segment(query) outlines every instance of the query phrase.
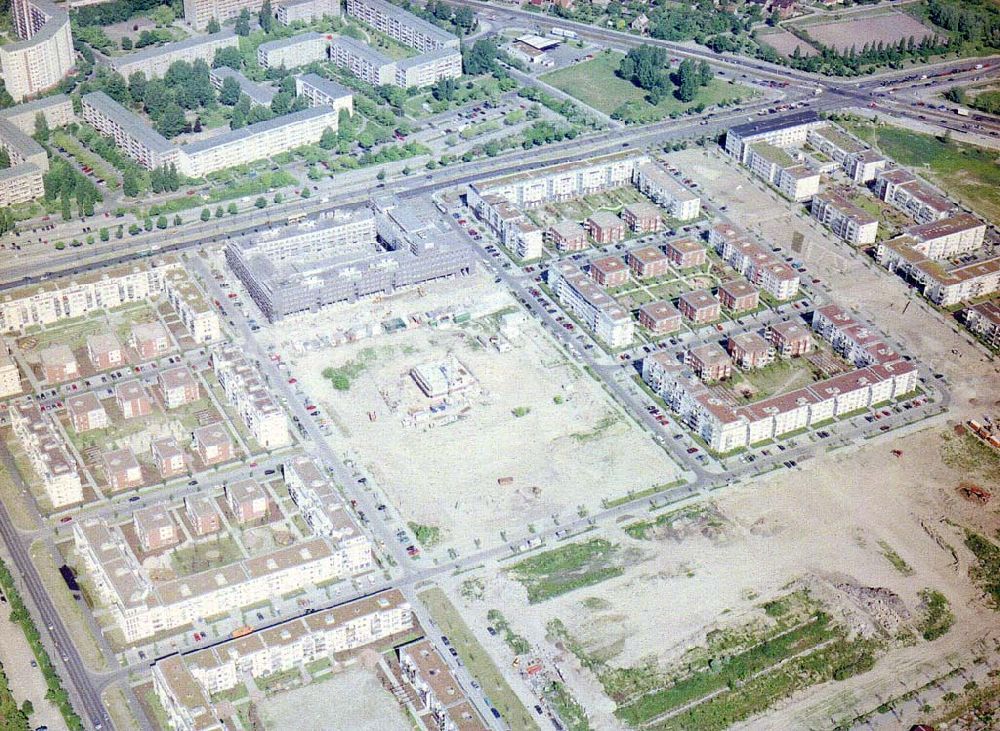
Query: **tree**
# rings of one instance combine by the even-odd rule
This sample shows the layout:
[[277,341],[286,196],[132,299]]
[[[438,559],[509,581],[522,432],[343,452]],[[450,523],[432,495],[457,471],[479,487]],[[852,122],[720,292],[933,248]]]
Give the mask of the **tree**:
[[214,68],[219,68],[224,66],[229,67],[235,70],[241,70],[243,67],[243,57],[237,47],[226,47],[217,50],[214,56],[212,66]]
[[203,222],[208,222],[211,218],[211,214],[210,210],[206,207],[201,211],[200,217]]
[[230,126],[231,130],[236,130],[245,127],[247,123],[246,115],[241,107],[239,105],[234,106],[232,114],[230,118]]
[[234,106],[239,100],[241,93],[241,87],[234,77],[225,77],[222,84],[219,94],[219,101],[223,104],[229,106]]
[[470,75],[478,75],[492,72],[498,69],[497,59],[498,48],[494,40],[485,38],[476,40],[471,48],[463,49],[463,72]]
[[123,193],[125,196],[134,198],[139,196],[139,182],[136,173],[130,168],[123,172]]
[[458,84],[453,78],[442,78],[435,83],[432,87],[432,94],[434,98],[440,101],[449,101],[453,99],[458,90]]
[[235,23],[234,30],[237,35],[245,37],[250,34],[250,14],[248,8],[243,8],[240,13]]
[[34,124],[34,138],[40,142],[47,142],[50,136],[50,132],[46,116],[43,113],[39,112],[35,115]]
[[649,101],[655,104],[670,91],[670,81],[667,69],[669,69],[669,53],[663,48],[643,44],[637,48],[631,49],[626,56],[619,64],[618,75],[649,93],[650,97]]
[[207,33],[212,34],[222,31],[218,20],[214,17],[209,20],[207,27]]
[[255,202],[255,206],[259,209],[263,209],[267,204],[266,199],[262,196],[257,198]]
[[133,43],[130,37],[126,35],[122,37],[120,43],[122,50],[128,51],[133,49]]
[[307,187],[303,187],[300,194],[301,197],[306,199],[310,197],[311,195],[311,190]]
[[698,65],[698,82],[700,86],[707,86],[712,81],[714,74],[709,63],[703,59]]
[[144,103],[147,89],[147,80],[145,74],[140,71],[136,71],[130,74],[128,82],[129,91],[130,95],[135,102]]
[[680,63],[676,77],[677,88],[675,94],[680,101],[689,102],[693,100],[697,94],[698,86],[698,73],[694,63],[691,59],[686,59]]
[[9,153],[6,148],[0,148],[0,170],[8,169],[11,165],[11,161]]
[[457,26],[466,30],[470,30],[475,27],[476,23],[475,13],[469,8],[465,6],[459,6],[455,11],[453,21]]
[[326,127],[322,133],[319,142],[320,147],[325,150],[330,150],[336,147],[338,139],[337,134],[330,127]]
[[228,214],[233,215],[238,214],[238,208],[235,202],[228,203],[227,210]]
[[22,704],[21,709],[21,713],[26,717],[31,717],[34,713],[34,708],[32,702],[27,698]]
[[175,214],[173,221],[173,226],[178,226],[182,225],[183,221],[182,216],[181,218],[180,214]]
[[781,19],[780,14],[778,10],[773,10],[766,21],[768,26],[774,27],[778,25]]
[[110,233],[107,227],[101,227],[99,231],[99,237],[102,242],[107,242],[110,238]]
[[381,181],[385,181],[386,175],[385,169],[380,169],[377,174],[376,176],[377,180]]
[[168,225],[167,217],[161,214],[157,219],[156,224],[157,229],[166,229]]
[[276,93],[272,100],[270,107],[271,111],[277,116],[281,116],[288,113],[289,111],[292,100],[292,95],[284,91]]
[[222,206],[218,206],[215,212],[215,218],[222,218],[224,215],[224,210]]
[[273,14],[271,2],[270,0],[264,0],[261,6],[258,16],[258,21],[262,29],[267,33],[271,32],[273,24]]
[[279,204],[283,202],[283,196],[280,192],[276,192],[273,198],[273,202],[276,204]]

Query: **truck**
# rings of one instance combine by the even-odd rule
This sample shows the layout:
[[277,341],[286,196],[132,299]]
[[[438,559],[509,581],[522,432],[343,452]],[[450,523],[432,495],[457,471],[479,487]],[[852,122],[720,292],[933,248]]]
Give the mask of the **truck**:
[[234,639],[245,636],[250,634],[254,631],[252,627],[248,626],[243,626],[236,629],[231,633],[231,637]]
[[554,36],[570,39],[577,39],[579,34],[575,31],[558,27],[553,27],[551,33]]
[[959,116],[965,117],[969,117],[970,113],[968,109],[964,108],[956,108],[955,112]]

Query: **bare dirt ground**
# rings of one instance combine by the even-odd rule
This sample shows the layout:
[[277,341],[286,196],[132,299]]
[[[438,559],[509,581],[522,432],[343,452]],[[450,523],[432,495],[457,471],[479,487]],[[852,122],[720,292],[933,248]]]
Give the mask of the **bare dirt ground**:
[[[596,382],[565,358],[532,319],[521,324],[503,353],[488,343],[497,334],[496,317],[482,317],[460,327],[419,328],[335,347],[315,349],[295,356],[291,369],[306,391],[337,425],[329,440],[364,468],[408,521],[443,529],[441,546],[470,550],[478,538],[483,548],[500,542],[500,530],[524,531],[527,525],[555,514],[576,516],[580,505],[593,512],[603,501],[677,479],[678,469],[603,392]],[[424,396],[408,373],[414,366],[455,358],[471,372],[476,385],[455,397],[441,418],[406,424],[410,409],[426,409],[437,401]],[[346,391],[335,390],[322,371],[364,361],[365,365]],[[508,307],[513,301],[505,294],[493,304]],[[464,287],[465,279],[450,284]]]
[[873,17],[857,18],[834,22],[803,25],[802,28],[808,32],[809,36],[825,46],[841,51],[847,51],[854,45],[859,52],[867,44],[874,45],[881,41],[887,46],[896,44],[902,39],[907,39],[912,36],[918,44],[925,37],[935,35],[934,31],[922,24],[916,19],[905,13],[897,12]]
[[818,51],[810,44],[784,29],[777,29],[772,32],[759,33],[756,38],[761,42],[771,47],[780,54],[786,57],[791,57],[798,46],[801,57],[817,55]]

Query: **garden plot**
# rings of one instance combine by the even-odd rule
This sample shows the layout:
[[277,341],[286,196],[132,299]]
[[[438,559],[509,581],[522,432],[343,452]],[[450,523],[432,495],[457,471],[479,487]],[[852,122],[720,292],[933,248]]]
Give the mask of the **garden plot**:
[[811,38],[823,45],[841,52],[847,52],[853,46],[859,51],[866,45],[874,46],[881,43],[888,47],[898,44],[900,40],[907,40],[912,36],[917,44],[924,38],[936,36],[935,32],[910,15],[902,12],[893,12],[873,17],[863,17],[825,23],[820,23],[798,26]]
[[546,228],[562,221],[584,222],[587,217],[599,210],[607,210],[618,214],[627,204],[647,201],[649,200],[636,189],[630,186],[624,186],[578,198],[557,202],[550,202],[536,208],[525,210],[526,215],[538,226]]
[[800,57],[816,56],[819,52],[810,44],[788,31],[780,28],[766,33],[759,33],[756,38],[759,42],[768,46],[781,55],[790,58],[798,47]]

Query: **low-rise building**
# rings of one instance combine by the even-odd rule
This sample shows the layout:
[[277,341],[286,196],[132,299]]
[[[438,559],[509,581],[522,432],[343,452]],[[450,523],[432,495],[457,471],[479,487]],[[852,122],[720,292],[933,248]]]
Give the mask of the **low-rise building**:
[[19,394],[22,390],[19,370],[17,364],[13,358],[4,352],[0,351],[0,398],[4,398],[8,396]]
[[61,344],[56,344],[43,349],[39,354],[43,378],[48,383],[59,383],[79,378],[81,374],[75,357],[69,346]]
[[759,290],[744,280],[734,280],[721,284],[718,290],[718,297],[722,306],[731,312],[738,313],[756,309],[759,305]]
[[570,221],[561,221],[549,227],[546,233],[548,240],[556,245],[559,250],[572,252],[584,250],[588,247],[587,233],[586,229],[578,223]]
[[913,239],[912,248],[930,259],[943,260],[978,249],[983,245],[986,227],[984,222],[970,214],[961,213],[905,229],[903,235]]
[[218,314],[193,280],[184,269],[176,269],[166,273],[164,284],[168,299],[195,342],[202,344],[213,342],[221,338],[221,326]]
[[297,96],[303,96],[309,99],[311,107],[323,105],[332,107],[339,113],[342,109],[353,115],[353,91],[338,83],[322,77],[314,73],[297,76],[295,80]]
[[223,424],[217,423],[196,428],[192,434],[192,447],[197,453],[203,465],[208,466],[225,462],[233,458],[233,446],[229,435]]
[[210,82],[215,89],[221,90],[226,79],[232,79],[239,85],[241,94],[249,99],[251,106],[265,107],[269,108],[277,92],[276,88],[254,82],[238,71],[227,66],[222,66],[211,69],[209,76]]
[[633,275],[640,279],[665,276],[670,272],[668,256],[657,246],[652,245],[632,250],[628,253],[628,262]]
[[682,315],[671,303],[665,300],[659,300],[642,305],[639,309],[638,318],[639,324],[654,334],[667,334],[678,331],[681,327]]
[[667,242],[666,247],[666,253],[671,264],[680,269],[686,269],[704,265],[707,260],[707,252],[703,246],[692,239],[683,238]]
[[101,402],[93,392],[86,392],[81,394],[76,394],[67,398],[65,404],[74,430],[79,434],[90,430],[107,428],[109,424],[108,416]]
[[611,211],[600,210],[591,214],[586,220],[586,227],[591,237],[599,244],[604,245],[617,243],[624,240],[626,232],[624,221]]
[[229,509],[237,523],[244,525],[264,520],[268,516],[269,506],[269,499],[266,491],[259,483],[252,479],[245,479],[226,485],[225,494]]
[[635,167],[633,179],[636,188],[666,210],[669,217],[678,221],[685,221],[697,218],[700,214],[700,198],[673,178],[662,166],[654,162],[647,162]]
[[179,544],[181,538],[181,534],[169,511],[163,506],[155,505],[135,511],[133,515],[134,528],[142,550],[147,552],[156,551]]
[[11,402],[9,409],[11,427],[25,452],[53,507],[58,508],[83,501],[83,488],[75,460],[66,448],[58,431],[50,416],[41,412],[35,403]]
[[753,144],[763,142],[779,147],[800,146],[807,142],[810,131],[826,126],[827,122],[819,118],[818,114],[812,110],[806,110],[783,115],[761,118],[731,128],[726,132],[725,151],[746,165],[751,153],[750,149]]
[[774,361],[776,350],[770,342],[757,333],[748,332],[729,336],[727,343],[727,350],[733,362],[740,368],[746,370],[765,367]]
[[411,686],[416,695],[418,715],[422,718],[425,727],[447,731],[486,731],[488,728],[477,715],[448,666],[429,640],[422,639],[398,648],[399,667],[403,680]]
[[202,495],[189,495],[184,498],[185,513],[194,536],[201,537],[219,532],[221,528],[221,516],[216,507],[215,500],[210,497]]
[[829,228],[835,235],[853,245],[861,245],[875,243],[878,227],[877,219],[871,214],[854,204],[838,193],[828,191],[813,197],[810,206],[811,215]]
[[860,184],[865,184],[875,179],[879,173],[889,165],[889,160],[873,150],[864,150],[847,156],[843,164],[845,171],[854,182]]
[[167,480],[171,478],[185,474],[188,470],[184,453],[177,441],[173,436],[151,441],[151,453],[154,464],[159,472],[162,479]]
[[765,180],[789,198],[796,201],[807,201],[819,191],[820,175],[799,162],[783,149],[765,142],[750,145],[749,154],[746,164],[752,173]]
[[105,452],[100,456],[105,476],[112,491],[116,492],[140,487],[144,483],[141,467],[135,455],[130,448],[126,448]]
[[634,337],[634,324],[628,312],[612,298],[608,295],[572,262],[562,261],[555,264],[548,270],[548,281],[551,288],[563,306],[581,320],[600,339],[612,348],[621,348],[631,343]]
[[1000,348],[1000,304],[994,301],[988,301],[970,306],[963,311],[963,319],[968,329],[977,336],[988,346],[992,348]]
[[685,353],[684,359],[685,365],[689,366],[699,378],[707,382],[721,381],[731,377],[733,363],[726,351],[718,343],[714,342],[692,348]]
[[798,293],[800,277],[791,267],[779,260],[770,252],[742,237],[739,231],[728,224],[714,226],[710,233],[710,242],[723,259],[747,279],[774,298],[781,301],[793,298]]
[[794,321],[776,323],[769,327],[767,335],[778,356],[785,358],[798,357],[811,351],[814,345],[809,329],[804,325]]
[[918,224],[924,224],[947,217],[955,207],[947,199],[938,194],[905,168],[891,168],[880,172],[875,176],[874,191],[879,198],[907,214]]
[[129,339],[129,344],[138,354],[142,360],[152,360],[157,359],[172,349],[172,342],[165,326],[158,322],[152,322],[133,325]]
[[165,408],[174,409],[199,400],[201,396],[198,382],[186,366],[182,365],[160,371],[159,382]]
[[108,334],[95,334],[87,337],[87,347],[88,357],[95,370],[99,371],[112,369],[120,366],[125,362],[124,353],[121,345],[115,336]]
[[366,550],[370,544],[358,525],[348,511],[336,487],[325,478],[322,472],[312,460],[300,456],[286,463],[283,468],[284,475],[289,494],[314,534],[334,539],[342,546],[353,545],[359,550]]
[[721,317],[721,306],[719,300],[707,289],[689,291],[681,295],[678,301],[678,308],[682,315],[696,324],[703,324],[713,322]]
[[260,371],[247,360],[242,350],[233,345],[226,344],[212,352],[212,363],[217,380],[227,399],[236,409],[253,438],[265,449],[275,449],[286,446],[292,442],[284,412],[260,376]]
[[628,281],[629,273],[629,268],[620,257],[611,256],[594,259],[589,266],[589,274],[597,283],[605,287],[620,286]]
[[115,396],[116,404],[122,416],[125,420],[148,416],[152,411],[152,404],[141,381],[135,379],[118,383],[115,388]]
[[623,207],[621,217],[630,230],[638,234],[662,231],[663,227],[663,220],[660,209],[657,205],[645,202],[627,204]]

